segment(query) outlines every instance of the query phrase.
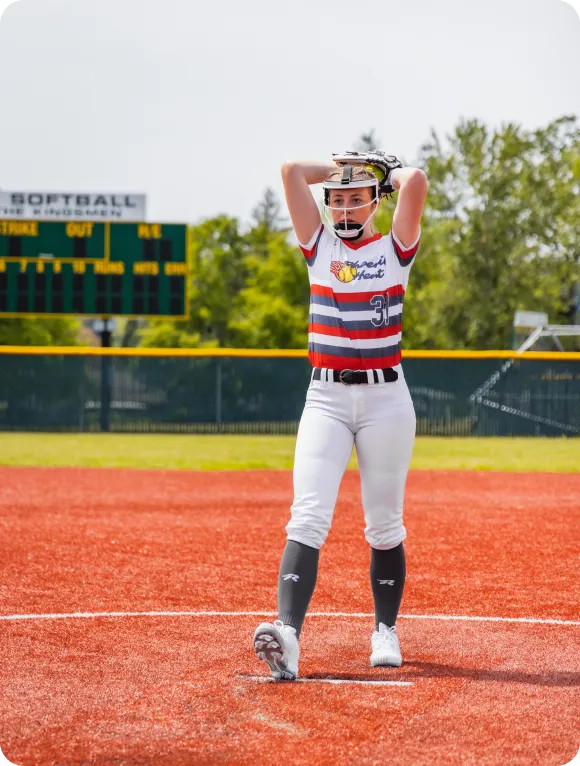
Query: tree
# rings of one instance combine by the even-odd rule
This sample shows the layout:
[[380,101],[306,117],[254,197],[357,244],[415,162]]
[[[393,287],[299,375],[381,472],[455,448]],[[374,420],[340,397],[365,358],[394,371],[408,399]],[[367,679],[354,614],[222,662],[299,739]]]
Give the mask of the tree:
[[378,142],[375,136],[375,130],[371,129],[366,133],[362,133],[361,135],[355,144],[355,151],[373,151],[377,150],[378,146]]
[[444,291],[436,278],[426,296],[431,306],[425,306],[430,326],[447,325],[443,337],[450,348],[503,348],[509,345],[514,310],[525,308],[544,311],[553,316],[570,307],[579,271],[580,235],[579,179],[572,160],[580,151],[580,131],[575,117],[564,117],[537,131],[528,131],[510,123],[493,132],[478,120],[465,120],[459,123],[445,148],[435,133],[422,150],[422,161],[430,182],[430,192],[425,213],[426,242],[421,246],[429,258],[434,253],[441,273],[448,281]]
[[189,256],[189,320],[155,320],[139,332],[141,345],[153,347],[201,347],[296,348],[306,346],[309,299],[307,273],[300,250],[288,242],[288,230],[280,213],[281,206],[274,192],[268,188],[252,213],[252,227],[242,234],[239,220],[220,215],[191,228],[191,244]]
[[165,320],[153,321],[149,327],[140,331],[141,345],[166,347],[181,346],[193,347],[202,346],[230,346],[233,340],[229,326],[236,309],[236,298],[246,283],[248,267],[246,260],[247,251],[245,239],[239,230],[239,220],[222,214],[192,227],[190,239],[191,245],[188,260],[190,269],[188,279],[189,302],[189,317],[186,321]]
[[308,279],[303,257],[299,249],[288,241],[289,228],[280,214],[281,206],[274,192],[267,187],[261,202],[253,211],[254,224],[246,234],[248,279],[238,298],[236,315],[231,324],[236,344],[251,348],[298,348],[307,346],[307,333],[309,302]]
[[287,220],[281,216],[281,205],[274,191],[268,186],[264,192],[264,196],[252,211],[252,219],[254,223],[254,228],[266,233],[283,230],[287,230]]
[[236,345],[251,348],[306,348],[309,305],[309,292],[307,270],[303,257],[298,248],[289,243],[286,232],[270,232],[264,252],[257,259],[251,241],[254,234],[261,236],[262,232],[252,230],[247,234],[253,267],[249,271],[248,281],[238,297],[236,315],[230,325]]
[[[427,173],[430,186],[422,223],[421,245],[411,279],[405,309],[405,346],[415,348],[506,348],[509,344],[514,313],[518,308],[545,311],[552,317],[565,317],[573,313],[580,261],[580,226],[579,183],[580,131],[575,117],[565,116],[538,130],[529,132],[510,122],[493,132],[478,120],[461,120],[445,145],[434,131],[421,150],[419,164]],[[376,219],[383,231],[390,225],[391,206]]]
[[67,346],[79,344],[78,336],[81,326],[79,321],[75,318],[57,318],[27,317],[25,318],[10,318],[0,319],[0,345],[36,346]]

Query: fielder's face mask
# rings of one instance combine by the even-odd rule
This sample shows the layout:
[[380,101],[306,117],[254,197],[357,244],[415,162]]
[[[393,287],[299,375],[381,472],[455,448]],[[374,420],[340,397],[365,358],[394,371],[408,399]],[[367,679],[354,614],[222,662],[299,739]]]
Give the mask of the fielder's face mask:
[[[343,213],[339,222],[334,223],[332,215],[326,216],[339,238],[353,241],[359,239],[362,235],[365,227],[376,213],[379,206],[379,197],[378,193],[379,183],[378,178],[372,179],[352,180],[353,167],[346,165],[343,169],[343,174],[340,181],[324,181],[322,185],[324,190],[324,207],[325,211],[339,210]],[[358,205],[340,206],[331,206],[330,201],[330,189],[352,190],[371,186],[374,190],[373,197],[370,202]],[[348,221],[348,211],[370,206],[375,206],[363,224]]]

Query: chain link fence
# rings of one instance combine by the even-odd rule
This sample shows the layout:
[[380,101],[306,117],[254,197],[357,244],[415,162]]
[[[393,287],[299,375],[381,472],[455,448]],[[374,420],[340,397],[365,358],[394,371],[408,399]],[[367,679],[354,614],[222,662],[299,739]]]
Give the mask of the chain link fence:
[[[156,432],[290,434],[296,433],[311,372],[306,356],[262,355],[226,356],[192,351],[192,355],[155,350],[155,355],[143,355],[142,350],[116,355],[116,349],[100,354],[75,349],[75,354],[54,349],[43,353],[37,348],[34,354],[23,350],[0,353],[0,431]],[[419,352],[407,352],[402,364],[416,409],[418,435],[457,436],[580,436],[580,354],[525,355],[512,357],[499,351],[497,358],[477,354],[427,357]]]

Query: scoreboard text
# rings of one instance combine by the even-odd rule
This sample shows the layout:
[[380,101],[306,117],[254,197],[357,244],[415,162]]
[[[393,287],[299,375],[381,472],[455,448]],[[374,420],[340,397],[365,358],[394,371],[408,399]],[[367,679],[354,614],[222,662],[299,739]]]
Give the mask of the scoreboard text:
[[55,315],[72,314],[94,316],[120,315],[131,316],[167,316],[182,317],[186,316],[187,226],[182,224],[99,222],[80,221],[62,222],[27,220],[0,220],[0,313],[6,315]]

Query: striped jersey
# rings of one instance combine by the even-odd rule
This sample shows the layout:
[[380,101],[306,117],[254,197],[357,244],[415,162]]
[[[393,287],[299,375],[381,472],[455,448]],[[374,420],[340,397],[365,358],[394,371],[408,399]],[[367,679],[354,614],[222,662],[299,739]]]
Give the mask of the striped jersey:
[[404,295],[408,282],[410,268],[419,246],[419,238],[408,248],[403,247],[392,231],[386,237],[379,234],[360,243],[340,240],[323,223],[307,245],[300,245],[308,266],[310,286],[310,305],[308,347],[308,357],[313,367],[336,369],[368,370],[392,367],[401,362],[402,315]]

